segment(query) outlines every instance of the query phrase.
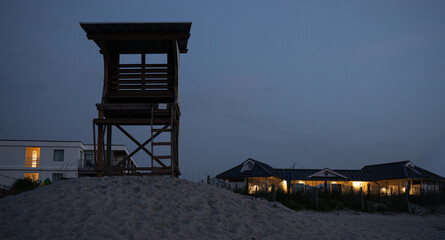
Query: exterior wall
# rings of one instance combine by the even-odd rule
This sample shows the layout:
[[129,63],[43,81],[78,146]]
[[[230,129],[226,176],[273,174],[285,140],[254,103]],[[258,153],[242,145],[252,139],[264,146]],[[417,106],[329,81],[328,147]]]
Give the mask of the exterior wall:
[[[59,177],[68,178],[77,178],[79,168],[83,166],[85,153],[93,153],[93,145],[85,145],[78,141],[26,141],[0,140],[0,187],[11,187],[15,180],[20,178],[24,178],[26,173],[37,173],[39,182],[47,178],[52,181]],[[40,154],[39,163],[37,167],[25,166],[27,147],[35,147],[40,148]],[[113,152],[112,156],[120,157],[129,153],[124,145],[113,145]],[[54,161],[54,150],[63,150],[63,161]]]
[[[364,181],[326,181],[326,187],[329,192],[341,191],[342,193],[353,192],[359,192],[361,187],[365,195],[370,191],[372,191],[373,183]],[[324,190],[325,185],[325,181],[321,181],[319,180],[315,181],[293,180],[292,183],[292,189],[295,191],[303,191],[310,188],[316,188]],[[368,183],[369,184],[369,191],[368,189]]]
[[248,193],[252,194],[258,191],[271,191],[271,188],[273,184],[277,190],[280,189],[287,191],[287,182],[284,180],[274,177],[250,177],[252,178],[248,178]]
[[405,194],[409,187],[409,195],[416,195],[436,193],[440,191],[440,182],[436,181],[423,180],[403,179],[398,179],[394,180],[390,180],[376,181],[379,185],[380,189],[380,193],[384,195],[390,195]]
[[[81,142],[36,141],[0,141],[0,184],[7,186],[11,186],[16,179],[25,177],[25,173],[38,173],[38,180],[42,181],[47,178],[53,181],[53,174],[61,174],[65,178],[73,178],[77,177],[78,161],[81,156]],[[29,166],[25,166],[26,156],[26,149],[29,147],[36,147],[40,149],[40,155],[38,159],[38,166],[34,167]],[[59,162],[54,160],[54,150],[63,150],[63,161]]]

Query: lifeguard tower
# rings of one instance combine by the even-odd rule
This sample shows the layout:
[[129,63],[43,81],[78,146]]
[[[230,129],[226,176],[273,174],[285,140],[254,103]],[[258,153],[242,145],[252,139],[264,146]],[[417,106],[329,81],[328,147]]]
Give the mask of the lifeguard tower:
[[[180,53],[187,53],[187,45],[190,34],[191,22],[174,22],[170,23],[79,23],[85,31],[88,39],[92,40],[99,46],[104,62],[104,83],[101,103],[97,104],[98,118],[93,120],[93,129],[96,170],[98,175],[133,174],[170,175],[175,178],[180,174],[178,162],[178,141],[180,110],[178,87]],[[113,125],[139,146],[115,166],[111,165],[112,154],[111,150]],[[141,143],[122,127],[128,125],[148,126],[147,140]],[[148,154],[149,167],[136,167],[130,163],[130,158],[141,150]],[[125,55],[137,56],[137,62],[131,63],[124,63],[121,58]],[[158,147],[164,147],[164,155],[156,154]],[[159,60],[153,56],[166,55],[165,60]],[[169,151],[165,155],[165,146]]]

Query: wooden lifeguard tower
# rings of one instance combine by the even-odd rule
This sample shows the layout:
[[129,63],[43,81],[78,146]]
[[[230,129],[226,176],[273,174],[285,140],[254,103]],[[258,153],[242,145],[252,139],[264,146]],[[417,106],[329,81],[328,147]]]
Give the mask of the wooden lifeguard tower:
[[[93,120],[94,149],[98,175],[125,174],[137,174],[170,175],[176,178],[180,173],[178,163],[178,140],[180,109],[178,91],[179,61],[180,53],[187,53],[187,45],[190,34],[191,22],[175,22],[173,23],[79,23],[87,34],[87,38],[94,41],[99,47],[104,60],[104,83],[101,103],[97,104],[98,118]],[[113,125],[139,146],[116,165],[112,166],[111,146]],[[150,126],[147,132],[147,140],[141,143],[122,127],[126,125]],[[151,167],[134,167],[129,159],[141,149],[148,154]],[[135,63],[122,63],[121,57],[125,54],[137,55],[139,61]],[[162,54],[166,55],[166,62],[153,62],[151,56]],[[169,148],[168,154],[156,155],[156,149],[160,146]],[[160,135],[164,137],[162,141],[156,141]],[[146,147],[150,144],[150,150]]]

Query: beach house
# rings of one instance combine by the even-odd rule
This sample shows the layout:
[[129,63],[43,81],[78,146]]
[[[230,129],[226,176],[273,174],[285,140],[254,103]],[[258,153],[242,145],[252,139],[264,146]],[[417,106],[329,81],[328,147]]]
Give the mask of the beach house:
[[[0,187],[5,188],[10,188],[16,179],[28,177],[38,180],[44,180],[47,178],[54,182],[68,178],[75,178],[82,176],[95,175],[94,169],[96,166],[94,159],[94,150],[92,144],[84,144],[79,141],[56,141],[34,140],[0,140]],[[128,155],[128,151],[125,145],[112,145],[112,166],[116,165]],[[132,165],[137,166],[136,162],[130,157]]]
[[331,192],[335,192],[362,191],[366,194],[395,195],[407,193],[411,195],[417,195],[428,192],[429,193],[439,192],[444,186],[445,182],[445,178],[429,171],[414,165],[411,161],[404,161],[370,165],[367,165],[362,168],[357,170],[335,169],[326,168],[322,169],[286,169],[274,168],[262,162],[249,158],[239,165],[217,175],[216,178],[225,180],[233,186],[243,186],[247,188],[249,193],[264,190],[270,191],[272,186],[283,189],[285,191],[304,191],[310,188],[316,188]]

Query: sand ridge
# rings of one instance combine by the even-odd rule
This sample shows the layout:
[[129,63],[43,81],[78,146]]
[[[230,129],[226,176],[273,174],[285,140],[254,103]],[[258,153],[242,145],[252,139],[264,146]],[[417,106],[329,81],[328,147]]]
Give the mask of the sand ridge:
[[59,182],[17,195],[0,199],[0,239],[22,239],[26,238],[39,239],[202,239],[357,239],[445,239],[445,217],[441,215],[419,216],[404,214],[386,215],[345,212],[335,213],[318,213],[310,211],[295,212],[277,203],[273,203],[260,199],[236,194],[230,191],[205,184],[191,182],[186,180],[158,177],[122,176],[124,177],[81,178]]

